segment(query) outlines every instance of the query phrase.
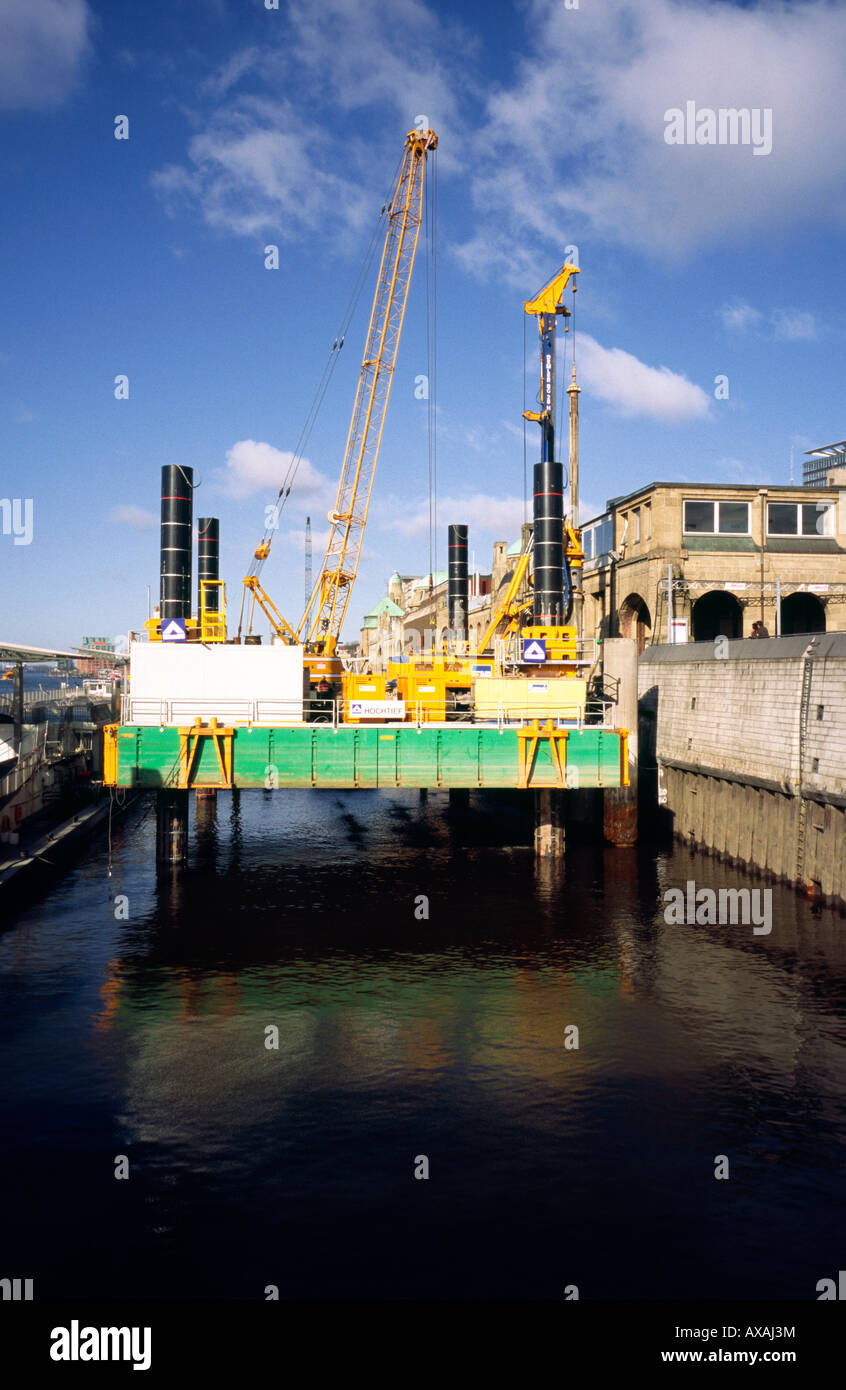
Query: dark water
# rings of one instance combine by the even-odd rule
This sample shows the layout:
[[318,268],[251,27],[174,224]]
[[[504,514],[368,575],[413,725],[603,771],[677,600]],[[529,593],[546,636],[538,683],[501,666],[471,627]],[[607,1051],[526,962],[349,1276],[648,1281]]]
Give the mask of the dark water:
[[[262,1298],[270,1283],[284,1296],[558,1298],[574,1283],[584,1298],[816,1298],[815,1284],[845,1266],[846,919],[774,887],[772,934],[754,937],[751,927],[667,926],[662,893],[672,885],[755,886],[738,871],[686,851],[619,851],[572,843],[565,869],[536,867],[521,817],[507,800],[473,799],[466,819],[440,795],[280,792],[221,796],[192,829],[190,870],[156,881],[153,816],[138,814],[114,836],[111,880],[104,843],[93,847],[47,900],[24,911],[0,938],[1,1274],[36,1278],[37,1296]],[[127,895],[129,920],[115,920],[113,896]],[[113,1178],[117,1154],[130,1159],[129,1181]],[[715,1157],[728,1156],[730,1180],[714,1180]],[[413,1178],[417,1155],[429,1157],[429,1181]],[[564,1048],[565,1028],[579,1028],[579,1050]],[[429,897],[429,920],[414,919],[418,896]],[[279,1028],[279,1050],[264,1047],[269,1025]]]

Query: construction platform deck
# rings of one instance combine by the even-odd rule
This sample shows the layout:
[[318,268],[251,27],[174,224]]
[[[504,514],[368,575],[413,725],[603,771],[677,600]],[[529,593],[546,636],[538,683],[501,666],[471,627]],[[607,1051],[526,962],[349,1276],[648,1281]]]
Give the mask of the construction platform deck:
[[418,725],[390,724],[368,725],[224,726],[214,721],[182,727],[166,726],[110,725],[105,730],[104,775],[107,785],[131,788],[277,788],[374,789],[405,788],[612,788],[628,785],[627,731],[591,726],[565,728],[551,721],[505,726],[469,724]]

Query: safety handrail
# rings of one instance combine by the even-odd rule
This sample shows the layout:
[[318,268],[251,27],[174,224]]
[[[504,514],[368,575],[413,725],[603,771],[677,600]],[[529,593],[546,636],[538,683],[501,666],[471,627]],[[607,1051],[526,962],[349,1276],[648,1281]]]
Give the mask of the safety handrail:
[[[280,726],[310,723],[348,724],[354,726],[411,723],[420,728],[429,725],[473,724],[478,726],[519,727],[539,718],[550,719],[572,728],[595,727],[614,729],[616,707],[611,700],[588,700],[584,704],[562,703],[541,708],[519,700],[496,703],[479,709],[461,705],[445,708],[442,701],[379,701],[383,708],[375,715],[362,714],[354,709],[363,702],[319,696],[303,699],[210,699],[199,696],[161,699],[157,697],[135,697],[127,693],[121,699],[121,722],[126,725],[185,727],[193,724],[198,717],[205,723],[213,718],[228,725],[245,726]],[[389,707],[393,702],[396,706],[395,714]]]

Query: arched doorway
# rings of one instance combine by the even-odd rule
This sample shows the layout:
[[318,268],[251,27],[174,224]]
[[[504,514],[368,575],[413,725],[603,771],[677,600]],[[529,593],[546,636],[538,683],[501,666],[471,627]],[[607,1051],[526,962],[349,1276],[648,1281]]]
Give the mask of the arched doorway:
[[740,604],[733,594],[722,590],[713,590],[703,595],[694,603],[692,612],[693,634],[694,641],[711,641],[720,635],[732,639],[740,638],[742,634],[742,610]]
[[643,652],[651,633],[652,623],[650,613],[646,603],[639,594],[631,592],[622,604],[619,614],[619,628],[621,636],[636,639],[638,655]]
[[826,631],[825,610],[823,605],[816,595],[805,592],[796,592],[783,599],[782,604],[781,630],[782,635],[822,633]]

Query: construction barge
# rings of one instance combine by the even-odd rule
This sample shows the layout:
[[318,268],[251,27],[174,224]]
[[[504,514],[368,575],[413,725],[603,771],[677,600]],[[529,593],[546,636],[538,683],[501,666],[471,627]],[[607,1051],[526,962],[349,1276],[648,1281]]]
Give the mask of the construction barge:
[[[537,852],[555,855],[563,845],[559,798],[566,791],[629,788],[635,752],[613,701],[588,698],[597,669],[596,644],[581,633],[581,540],[578,525],[578,389],[574,377],[568,391],[570,410],[569,512],[565,515],[563,465],[555,456],[556,333],[572,315],[563,302],[565,288],[575,291],[579,267],[567,261],[524,310],[538,328],[540,352],[539,408],[524,415],[540,427],[540,461],[534,465],[533,518],[508,588],[482,640],[469,649],[467,526],[449,527],[449,632],[423,652],[384,650],[371,663],[342,655],[340,637],[357,571],[422,219],[426,165],[439,145],[433,130],[409,131],[396,184],[380,215],[385,221],[384,242],[324,561],[297,626],[286,621],[260,579],[302,454],[294,454],[243,584],[237,630],[228,633],[225,589],[219,573],[219,519],[207,516],[198,519],[197,592],[193,594],[193,469],[171,464],[162,469],[160,604],[130,645],[129,689],[123,697],[120,720],[105,728],[103,774],[107,787],[154,790],[158,797],[158,858],[167,865],[186,861],[188,795],[225,789],[348,788],[521,789],[535,793]],[[267,619],[269,643],[254,626],[260,613]]]

